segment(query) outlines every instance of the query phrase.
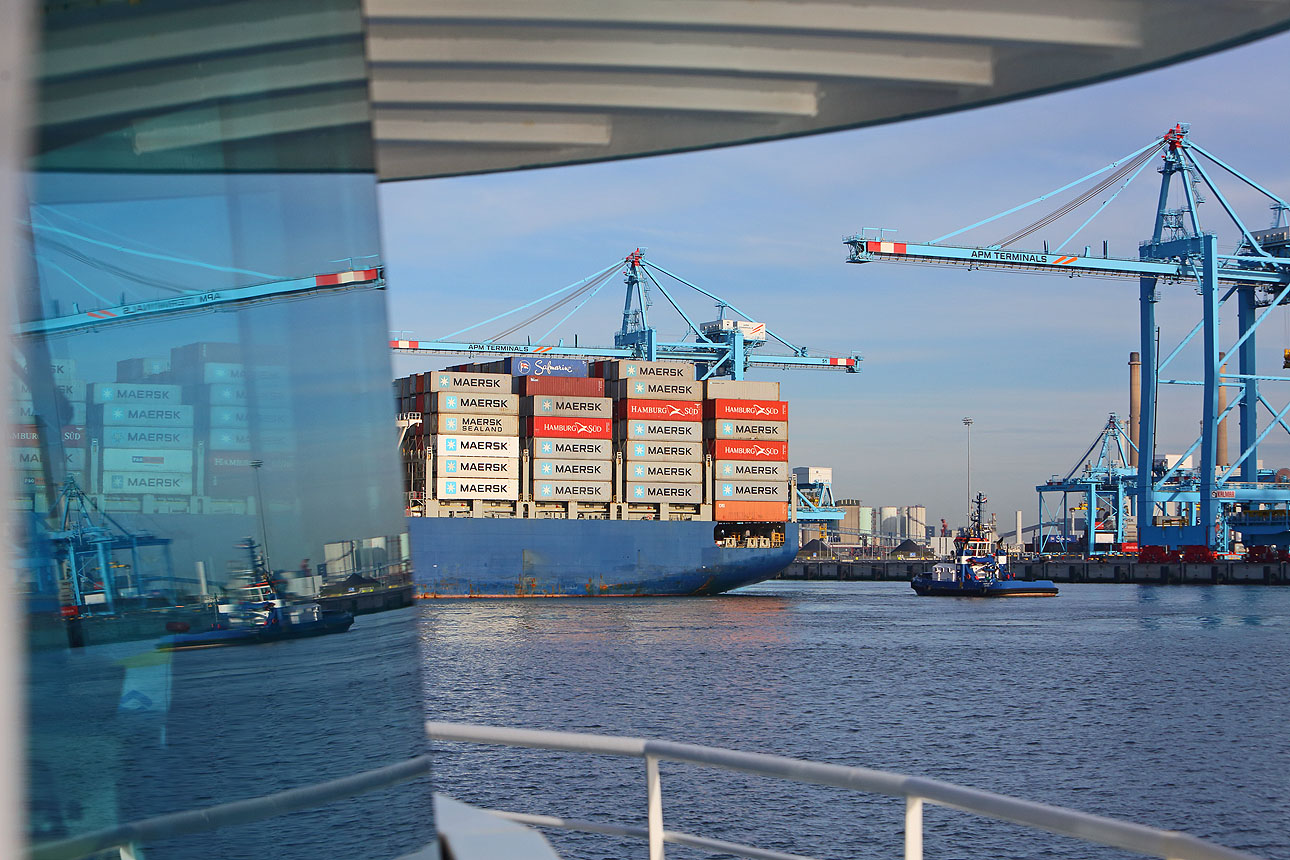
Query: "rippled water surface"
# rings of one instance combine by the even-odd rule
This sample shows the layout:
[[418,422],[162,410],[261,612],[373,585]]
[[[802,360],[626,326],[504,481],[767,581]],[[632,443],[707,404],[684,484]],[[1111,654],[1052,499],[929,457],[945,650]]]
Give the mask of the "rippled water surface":
[[[1275,858],[1290,858],[1290,588],[1064,585],[1058,599],[987,600],[916,598],[904,583],[770,582],[718,598],[421,602],[428,714],[433,719],[642,736],[707,744],[922,775],[1194,834]],[[888,799],[665,763],[662,770],[667,827],[820,857],[899,857],[903,807]],[[445,744],[438,746],[435,789],[484,806],[644,825],[644,767],[635,760]],[[1120,853],[929,807],[925,840],[927,857],[1117,857]],[[548,836],[565,858],[645,857],[644,843],[553,832]],[[711,856],[668,845],[669,857]]]

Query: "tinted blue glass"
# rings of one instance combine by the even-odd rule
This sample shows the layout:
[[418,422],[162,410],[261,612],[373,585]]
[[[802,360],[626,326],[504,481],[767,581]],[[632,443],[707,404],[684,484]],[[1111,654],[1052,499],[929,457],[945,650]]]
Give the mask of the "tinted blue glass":
[[[28,604],[32,839],[46,842],[145,817],[262,795],[401,761],[425,748],[410,577],[393,422],[384,297],[357,2],[165,3],[46,11],[37,156],[29,180],[29,268],[19,302],[21,367],[12,405],[15,502],[26,518],[21,567]],[[428,787],[424,781],[307,813],[141,846],[149,857],[235,857],[400,856],[434,839]]]

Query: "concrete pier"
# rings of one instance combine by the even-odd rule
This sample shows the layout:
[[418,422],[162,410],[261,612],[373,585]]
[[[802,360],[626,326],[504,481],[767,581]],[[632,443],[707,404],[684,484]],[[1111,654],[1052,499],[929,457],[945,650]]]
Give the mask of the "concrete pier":
[[[1105,583],[1290,585],[1290,563],[1261,563],[1223,562],[1200,564],[1143,564],[1127,561],[1067,559],[1047,559],[1014,562],[1011,566],[1016,578],[1028,580],[1050,580],[1060,583],[1093,582]],[[930,569],[934,561],[884,560],[839,561],[810,559],[796,561],[780,574],[779,579],[794,580],[880,581],[909,581],[915,573]]]

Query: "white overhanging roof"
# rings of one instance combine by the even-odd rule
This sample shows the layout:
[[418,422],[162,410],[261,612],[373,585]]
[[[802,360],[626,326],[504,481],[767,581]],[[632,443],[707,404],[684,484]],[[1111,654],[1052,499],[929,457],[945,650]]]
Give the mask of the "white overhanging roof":
[[804,0],[365,0],[366,35],[351,0],[237,0],[189,7],[116,4],[88,20],[49,4],[40,78],[39,149],[45,168],[140,170],[346,170],[371,161],[364,124],[372,117],[378,173],[383,180],[444,176],[593,161],[765,140],[895,121],[1056,90],[1175,62],[1290,28],[1290,0],[1065,0],[1061,5],[1024,0],[921,0],[881,3]]
[[817,2],[813,0],[365,0],[378,159],[382,179],[451,175],[600,160],[772,139],[895,121],[1061,89],[1170,63],[1270,34],[1290,26],[1290,5],[1282,0],[1066,0],[1060,4],[1020,0],[915,0],[911,2]]

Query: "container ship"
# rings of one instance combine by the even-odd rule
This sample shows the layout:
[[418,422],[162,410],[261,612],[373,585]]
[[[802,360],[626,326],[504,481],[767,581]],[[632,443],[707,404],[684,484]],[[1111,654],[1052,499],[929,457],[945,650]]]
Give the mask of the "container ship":
[[794,487],[788,466],[788,408],[775,382],[697,378],[691,362],[619,360],[595,361],[527,356],[415,374],[395,380],[414,575],[418,597],[662,596],[715,594],[772,577],[794,560],[798,544]]

